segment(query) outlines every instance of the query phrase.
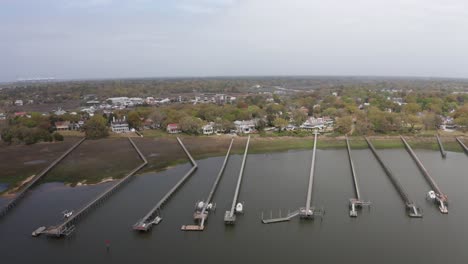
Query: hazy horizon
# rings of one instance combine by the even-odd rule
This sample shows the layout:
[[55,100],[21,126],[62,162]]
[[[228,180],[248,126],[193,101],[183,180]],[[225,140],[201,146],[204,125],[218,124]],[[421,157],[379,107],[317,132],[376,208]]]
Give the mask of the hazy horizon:
[[408,0],[404,1],[372,0],[349,1],[285,0],[272,1],[262,0],[178,0],[170,2],[159,0],[45,0],[40,2],[28,0],[0,0],[0,33],[2,37],[0,44],[0,82],[15,81],[20,78],[51,77],[64,80],[148,78],[292,76],[439,78],[468,78],[468,36],[464,33],[468,31],[468,4],[461,0],[437,1]]

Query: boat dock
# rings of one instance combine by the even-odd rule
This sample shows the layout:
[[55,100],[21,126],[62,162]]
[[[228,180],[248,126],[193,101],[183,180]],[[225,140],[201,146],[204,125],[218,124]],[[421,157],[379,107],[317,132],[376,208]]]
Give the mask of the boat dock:
[[171,197],[186,181],[193,173],[198,167],[197,163],[195,161],[184,145],[182,141],[177,137],[178,142],[188,157],[192,166],[192,167],[163,197],[146,215],[133,225],[133,229],[139,231],[146,231],[150,230],[153,225],[158,223],[163,219],[159,215],[160,211],[163,206]]
[[[181,227],[181,230],[188,231],[200,231],[204,230],[204,225],[206,221],[211,210],[215,210],[215,206],[211,202],[220,180],[224,172],[230,153],[234,140],[233,138],[232,138],[227,152],[222,165],[216,179],[213,184],[210,192],[208,196],[204,202],[197,202],[196,206],[196,210],[194,214],[194,219],[200,221],[199,225],[185,225]],[[201,208],[198,206],[201,205]]]
[[441,213],[446,214],[448,213],[447,205],[448,203],[448,197],[441,191],[439,187],[434,180],[430,175],[424,166],[403,136],[400,136],[400,137],[404,144],[408,152],[411,156],[417,165],[423,175],[435,193],[434,202],[439,205],[439,209]]
[[466,154],[468,155],[468,148],[459,137],[456,137],[456,139],[463,149]]
[[20,199],[24,197],[28,190],[30,190],[32,186],[33,186],[61,161],[69,154],[75,149],[83,142],[84,142],[86,138],[83,138],[76,143],[65,152],[37,175],[23,187],[21,191],[17,193],[17,195],[5,206],[1,209],[0,213],[0,217],[1,217],[7,214],[11,209],[15,207],[20,200]]
[[307,194],[306,201],[306,206],[301,208],[298,210],[288,214],[284,217],[281,216],[281,212],[279,218],[273,218],[271,214],[269,219],[264,219],[262,214],[262,223],[267,224],[283,222],[288,221],[295,217],[299,215],[301,219],[312,219],[316,216],[323,216],[325,210],[321,210],[314,208],[316,207],[311,207],[311,203],[313,184],[314,175],[315,167],[315,159],[316,153],[317,137],[318,133],[315,131],[313,150],[309,178]]
[[349,215],[352,217],[357,217],[357,209],[359,209],[363,207],[364,206],[370,206],[371,203],[368,201],[362,201],[356,173],[354,165],[351,154],[351,149],[348,137],[346,136],[347,151],[353,180],[355,192],[356,197],[354,198],[349,199],[350,205],[349,203],[350,210]]
[[304,208],[300,208],[299,210],[299,214],[300,218],[305,219],[313,219],[315,215],[320,216],[324,215],[323,214],[323,210],[319,210],[314,207],[311,207],[313,186],[314,175],[315,167],[316,153],[317,139],[318,133],[319,132],[315,131],[314,139],[314,143],[311,164],[309,178],[308,188],[306,201],[306,205]]
[[439,148],[440,151],[443,158],[446,158],[447,154],[447,152],[445,150],[442,142],[439,135],[436,135],[437,140]]
[[396,177],[394,176],[392,171],[386,165],[380,157],[377,152],[375,148],[368,138],[366,136],[365,139],[375,157],[387,175],[405,203],[406,208],[410,217],[416,218],[420,218],[424,215],[422,215],[422,211],[409,197],[409,196],[406,191]]
[[41,232],[47,235],[59,237],[68,235],[73,232],[75,228],[74,224],[88,212],[94,207],[114,193],[117,189],[130,180],[132,176],[136,173],[148,163],[146,159],[131,138],[128,138],[131,144],[138,154],[143,161],[143,163],[134,169],[130,172],[123,178],[117,183],[109,188],[100,195],[87,204],[75,213],[68,217],[65,221],[58,225],[49,227]]
[[[242,213],[243,209],[243,204],[239,203],[240,204],[237,204],[238,197],[241,184],[244,170],[248,151],[249,144],[250,142],[250,135],[249,135],[247,140],[243,158],[240,170],[236,187],[232,203],[231,210],[225,212],[224,220],[226,224],[234,224],[236,220],[236,214],[234,213]],[[236,210],[238,205],[241,210]]]

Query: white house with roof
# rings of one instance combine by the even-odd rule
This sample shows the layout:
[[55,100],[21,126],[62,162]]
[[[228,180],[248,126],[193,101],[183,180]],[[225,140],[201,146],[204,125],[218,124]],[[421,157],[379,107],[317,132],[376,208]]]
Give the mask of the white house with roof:
[[210,123],[203,126],[202,129],[202,133],[205,135],[210,135],[214,134],[214,124],[215,123],[211,122]]
[[167,133],[172,134],[176,134],[181,132],[181,130],[179,126],[179,124],[175,123],[170,123],[172,124],[168,124],[166,129]]
[[130,131],[128,121],[127,123],[126,118],[125,116],[121,119],[116,119],[114,116],[111,124],[111,128],[112,132],[117,133],[127,133]]
[[235,120],[234,123],[236,130],[237,133],[244,134],[248,134],[254,132],[257,124],[257,121],[255,120],[241,120],[243,121]]

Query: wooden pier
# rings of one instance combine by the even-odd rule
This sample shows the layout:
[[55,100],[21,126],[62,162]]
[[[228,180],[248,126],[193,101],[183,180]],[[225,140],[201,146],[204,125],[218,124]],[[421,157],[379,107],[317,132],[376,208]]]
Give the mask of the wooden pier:
[[467,154],[468,156],[468,148],[459,137],[456,137],[456,139],[460,145],[463,149],[466,155]]
[[56,226],[52,226],[45,229],[42,233],[51,236],[59,237],[68,235],[72,233],[75,229],[75,225],[79,219],[81,219],[84,215],[103,201],[116,191],[120,187],[131,179],[132,176],[145,166],[146,166],[148,162],[131,138],[128,138],[131,144],[138,154],[141,159],[142,159],[143,163],[134,169],[130,172],[123,178],[117,183],[109,188],[97,197],[83,207],[60,224]]
[[422,215],[422,210],[410,199],[408,194],[399,181],[394,175],[392,171],[386,165],[380,157],[377,152],[375,148],[368,138],[366,136],[365,139],[375,157],[391,181],[394,186],[397,190],[405,204],[407,211],[409,216],[415,218],[420,218],[424,215]]
[[320,216],[324,215],[323,214],[323,210],[319,210],[314,207],[311,207],[312,197],[313,186],[314,176],[315,167],[316,153],[317,139],[318,133],[319,132],[315,131],[314,142],[312,157],[310,170],[308,188],[307,192],[306,205],[304,208],[300,208],[299,210],[299,214],[300,218],[305,219],[313,219],[315,215]]
[[442,158],[446,158],[447,154],[447,152],[445,150],[442,142],[439,135],[436,135],[437,140],[440,152],[441,152]]
[[368,201],[362,201],[359,187],[358,183],[357,176],[353,160],[352,161],[351,149],[348,137],[346,136],[347,151],[353,180],[355,192],[356,197],[354,198],[349,199],[350,205],[349,203],[350,211],[349,215],[352,217],[357,217],[357,209],[359,209],[363,207],[364,206],[370,206],[371,203]]
[[230,153],[234,140],[233,138],[232,138],[228,149],[222,165],[214,182],[208,196],[205,201],[201,202],[203,203],[202,209],[198,208],[198,202],[196,205],[196,210],[194,214],[194,220],[199,221],[199,225],[186,225],[182,226],[181,230],[186,231],[203,231],[204,229],[205,223],[211,210],[215,210],[214,206],[211,202],[220,180],[223,174],[229,158]]
[[[227,224],[234,224],[236,220],[236,208],[239,192],[242,180],[247,156],[248,152],[248,149],[250,141],[250,136],[249,134],[247,141],[241,166],[235,191],[232,203],[231,210],[225,212],[224,221]],[[241,206],[243,206],[242,203]]]
[[413,159],[423,175],[435,193],[435,196],[434,201],[439,207],[440,212],[444,214],[448,214],[447,204],[448,206],[448,197],[441,191],[439,187],[429,173],[410,146],[403,136],[400,136],[400,137],[404,144],[408,152]]
[[52,169],[60,162],[69,154],[78,147],[81,143],[85,141],[86,138],[83,138],[76,143],[65,152],[37,175],[23,187],[9,203],[1,209],[0,213],[0,217],[5,216],[10,210],[16,206],[21,199],[22,198],[26,195],[27,191],[29,190],[41,179]]
[[301,219],[312,219],[316,216],[323,216],[325,210],[321,209],[317,209],[311,206],[312,199],[313,184],[315,167],[317,138],[318,133],[315,131],[313,150],[310,170],[308,186],[306,200],[306,205],[298,210],[292,213],[288,213],[288,215],[284,217],[281,216],[281,211],[279,217],[275,218],[271,215],[269,219],[264,219],[262,214],[262,223],[267,224],[289,221],[293,218],[299,215]]
[[163,206],[172,196],[186,181],[193,173],[198,167],[197,163],[195,161],[184,145],[182,141],[177,137],[178,142],[188,157],[192,166],[192,167],[163,197],[146,215],[133,225],[133,229],[139,231],[147,231],[151,229],[154,224],[158,224],[161,219],[162,219],[159,215],[160,211]]

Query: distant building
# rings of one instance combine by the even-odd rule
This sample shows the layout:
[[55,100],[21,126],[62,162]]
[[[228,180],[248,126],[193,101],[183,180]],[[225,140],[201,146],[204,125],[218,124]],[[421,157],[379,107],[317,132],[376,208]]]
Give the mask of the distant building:
[[4,113],[0,113],[0,120],[6,120],[6,115]]
[[14,115],[14,117],[22,117],[27,116],[27,113],[25,112],[15,112]]
[[213,124],[211,123],[209,124],[208,124],[202,127],[202,131],[204,135],[210,135],[214,133],[214,131]]
[[17,100],[13,103],[17,106],[23,106],[23,100]]
[[54,123],[55,127],[57,131],[69,130],[70,126],[70,122],[68,121],[58,121]]
[[255,131],[256,123],[257,123],[256,120],[245,120],[240,121],[236,120],[234,123],[234,124],[236,128],[236,132],[242,134],[247,134],[251,133]]
[[167,133],[172,134],[180,133],[181,131],[179,125],[180,124],[173,123],[172,124],[168,124],[167,127]]
[[62,109],[63,108],[58,108],[55,112],[54,110],[54,114],[58,116],[59,116],[63,115],[67,112]]
[[123,119],[115,119],[115,116],[113,119],[111,123],[111,128],[112,132],[117,133],[127,133],[130,131],[128,121],[127,123],[126,119],[124,115]]

